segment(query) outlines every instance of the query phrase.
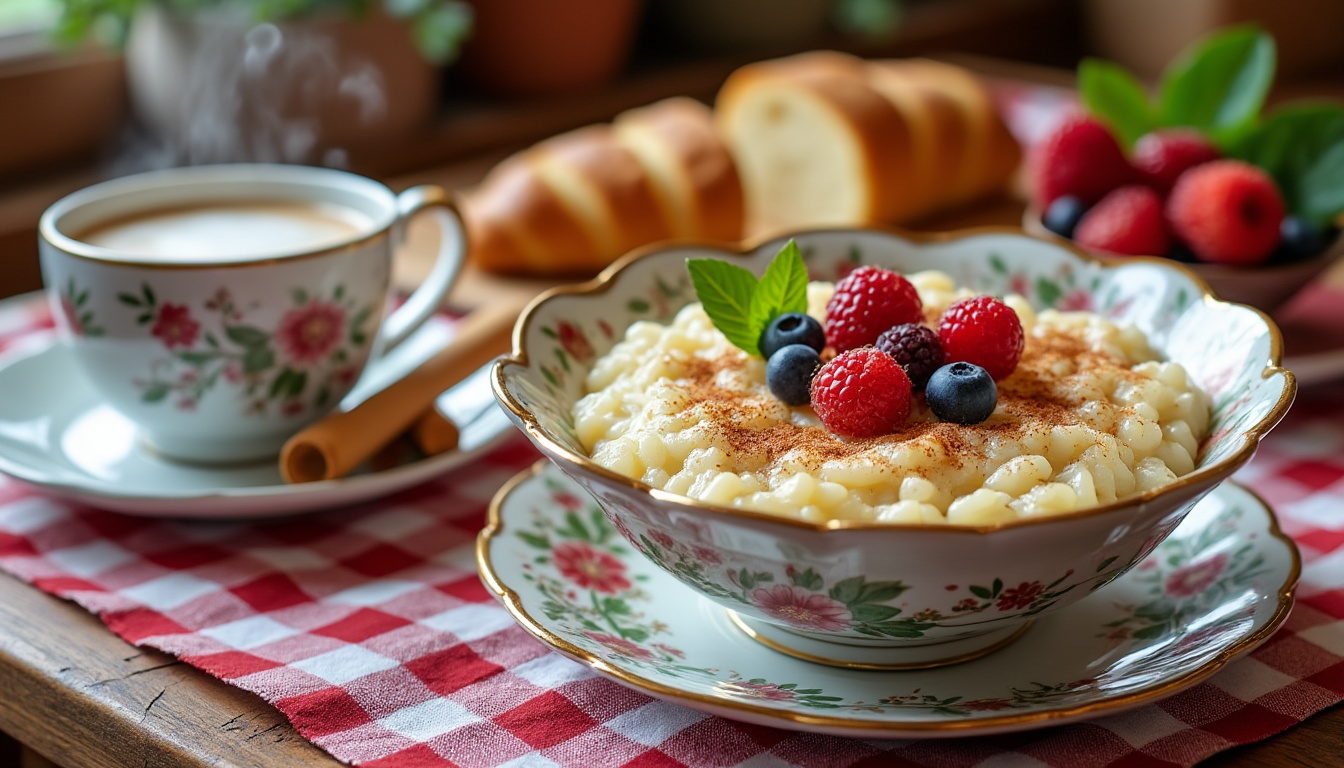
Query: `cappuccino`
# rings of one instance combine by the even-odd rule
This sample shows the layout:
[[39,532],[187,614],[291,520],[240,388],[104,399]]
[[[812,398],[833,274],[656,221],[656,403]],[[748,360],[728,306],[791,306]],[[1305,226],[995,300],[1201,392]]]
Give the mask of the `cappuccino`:
[[176,208],[161,208],[101,223],[72,235],[77,240],[106,249],[135,256],[158,256],[174,261],[248,260],[314,251],[347,242],[373,229],[373,219],[360,211],[334,203],[291,200],[261,200],[244,202],[219,202]]

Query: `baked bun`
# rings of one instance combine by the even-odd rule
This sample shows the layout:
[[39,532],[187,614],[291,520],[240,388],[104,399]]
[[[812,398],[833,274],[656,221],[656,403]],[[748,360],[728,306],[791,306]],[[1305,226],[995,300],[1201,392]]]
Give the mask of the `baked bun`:
[[633,248],[673,237],[735,241],[742,237],[744,205],[736,168],[713,127],[708,108],[688,99],[672,99],[619,115],[614,125],[594,125],[552,137],[501,162],[466,199],[465,212],[474,263],[492,271],[538,275],[593,274]]

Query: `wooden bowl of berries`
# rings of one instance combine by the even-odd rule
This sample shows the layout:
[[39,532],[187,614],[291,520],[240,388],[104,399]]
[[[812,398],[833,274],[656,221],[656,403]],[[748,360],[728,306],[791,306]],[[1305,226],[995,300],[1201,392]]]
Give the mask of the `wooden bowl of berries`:
[[1253,27],[1236,27],[1203,39],[1166,68],[1158,93],[1150,99],[1136,79],[1115,64],[1088,58],[1079,67],[1079,94],[1086,111],[1065,120],[1029,155],[1028,175],[1032,201],[1024,215],[1023,228],[1035,236],[1061,236],[1101,256],[1163,256],[1186,264],[1211,286],[1219,297],[1270,311],[1279,306],[1344,254],[1344,239],[1335,223],[1344,207],[1344,106],[1318,102],[1284,104],[1261,116],[1261,109],[1273,78],[1275,55],[1274,39]]

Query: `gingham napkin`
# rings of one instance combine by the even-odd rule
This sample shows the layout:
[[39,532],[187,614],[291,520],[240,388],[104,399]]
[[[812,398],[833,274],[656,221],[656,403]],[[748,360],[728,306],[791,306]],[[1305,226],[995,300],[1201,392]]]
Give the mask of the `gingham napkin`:
[[[1188,766],[1221,749],[1267,737],[1344,698],[1344,409],[1335,398],[1303,398],[1242,477],[1277,507],[1285,530],[1299,541],[1307,561],[1296,607],[1285,628],[1261,648],[1202,684],[1162,702],[1118,716],[1014,735],[942,741],[873,741],[811,735],[737,723],[645,697],[592,674],[526,636],[481,586],[474,567],[473,542],[489,499],[505,480],[537,457],[523,442],[512,443],[437,481],[363,507],[271,523],[178,523],[119,516],[50,499],[7,479],[0,479],[0,568],[50,593],[79,602],[129,642],[166,651],[230,684],[258,693],[286,715],[301,734],[344,762],[387,767],[688,766],[1008,766]],[[22,341],[49,324],[39,302],[11,303],[0,314],[0,347]]]

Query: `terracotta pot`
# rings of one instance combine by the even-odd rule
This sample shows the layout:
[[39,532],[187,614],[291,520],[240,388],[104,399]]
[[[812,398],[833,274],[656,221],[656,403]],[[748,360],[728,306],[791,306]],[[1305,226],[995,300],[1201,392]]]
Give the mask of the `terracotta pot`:
[[465,77],[480,91],[502,96],[532,96],[584,90],[610,82],[620,71],[627,59],[643,0],[472,0],[475,16],[471,37],[464,46],[460,66]]
[[192,163],[237,161],[338,162],[330,153],[403,137],[427,125],[437,101],[440,72],[417,53],[408,25],[378,12],[364,19],[324,16],[259,25],[229,8],[213,8],[187,15],[150,3],[134,19],[126,57],[132,103],[139,118],[169,143],[179,162]]

